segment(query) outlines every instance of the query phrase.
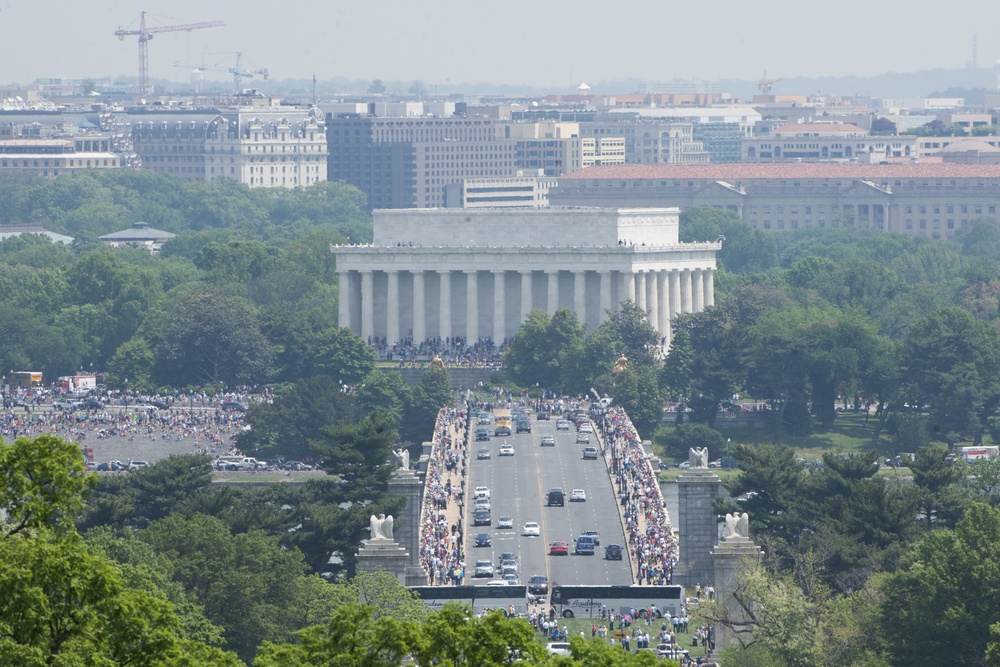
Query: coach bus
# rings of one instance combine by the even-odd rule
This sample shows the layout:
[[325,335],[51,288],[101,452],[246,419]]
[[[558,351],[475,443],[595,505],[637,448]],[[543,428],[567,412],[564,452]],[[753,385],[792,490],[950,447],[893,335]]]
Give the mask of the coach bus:
[[643,615],[648,608],[653,610],[653,615],[658,618],[668,611],[673,615],[677,614],[683,598],[683,587],[679,585],[655,586],[611,585],[557,585],[552,588],[551,604],[562,617],[567,618],[581,617],[600,618],[603,608],[618,615],[627,614],[632,608]]
[[527,616],[527,585],[467,585],[465,586],[415,586],[411,588],[430,609],[439,610],[449,602],[455,601],[468,605],[476,613],[488,610],[503,610],[506,614],[513,606],[515,615],[522,617]]

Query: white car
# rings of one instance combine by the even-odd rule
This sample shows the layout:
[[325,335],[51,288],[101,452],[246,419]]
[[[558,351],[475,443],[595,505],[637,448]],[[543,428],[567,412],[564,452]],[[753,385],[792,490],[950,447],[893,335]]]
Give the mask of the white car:
[[494,569],[491,561],[485,560],[476,561],[474,568],[474,577],[491,577],[494,573]]
[[576,442],[579,444],[590,444],[590,434],[586,432],[579,432],[576,436]]
[[490,586],[506,586],[510,585],[509,582],[503,579],[495,579],[490,581],[485,585]]
[[540,525],[536,522],[526,522],[523,527],[522,532],[522,536],[540,536]]
[[477,498],[485,498],[489,499],[491,497],[491,493],[489,487],[483,486],[479,486],[475,488],[474,497]]
[[499,449],[498,456],[514,456],[514,450],[513,446],[508,444],[503,444]]
[[570,502],[586,502],[587,498],[585,490],[581,489],[574,489],[571,493],[569,498]]
[[508,516],[499,516],[497,524],[497,529],[513,529],[513,522],[512,517]]
[[577,432],[593,433],[593,425],[589,422],[580,424]]
[[474,504],[473,511],[479,511],[483,510],[487,511],[491,511],[491,502],[489,498],[476,498]]
[[569,643],[563,642],[551,642],[546,645],[546,650],[549,655],[570,656],[571,654]]
[[557,430],[570,430],[570,422],[565,419],[561,419],[557,421]]

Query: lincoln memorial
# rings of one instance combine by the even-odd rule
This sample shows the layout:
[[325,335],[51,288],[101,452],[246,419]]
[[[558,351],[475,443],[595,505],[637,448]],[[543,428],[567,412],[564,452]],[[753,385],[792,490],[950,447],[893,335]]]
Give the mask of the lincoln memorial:
[[366,340],[385,337],[390,345],[406,337],[418,342],[431,338],[463,337],[471,342],[488,336],[498,343],[513,335],[532,308],[554,313],[557,308],[573,309],[588,329],[596,327],[624,300],[631,300],[646,310],[651,324],[668,343],[671,319],[680,313],[698,312],[714,303],[713,275],[720,243],[679,243],[678,208],[648,208],[640,209],[555,207],[534,209],[399,209],[374,211],[374,236],[372,245],[333,245],[339,279],[339,322]]

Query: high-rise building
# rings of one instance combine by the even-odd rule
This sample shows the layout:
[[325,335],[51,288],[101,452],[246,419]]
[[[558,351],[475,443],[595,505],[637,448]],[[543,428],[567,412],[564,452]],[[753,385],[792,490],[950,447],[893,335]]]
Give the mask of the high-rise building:
[[357,187],[367,194],[369,209],[445,207],[447,186],[469,178],[509,178],[516,175],[515,156],[516,141],[501,138],[501,120],[477,117],[381,117],[328,114],[327,119],[327,134],[329,149],[328,180],[342,180]]

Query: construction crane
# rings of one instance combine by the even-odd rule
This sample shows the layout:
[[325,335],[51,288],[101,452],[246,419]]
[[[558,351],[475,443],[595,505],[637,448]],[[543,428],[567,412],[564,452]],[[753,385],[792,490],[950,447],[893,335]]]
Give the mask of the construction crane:
[[255,63],[247,56],[248,66],[244,67],[244,54],[238,51],[234,53],[236,57],[234,66],[227,66],[220,64],[205,64],[206,55],[233,55],[228,53],[218,54],[202,54],[201,64],[195,64],[192,59],[180,60],[174,63],[174,67],[181,67],[193,69],[199,72],[209,71],[233,74],[234,92],[238,94],[242,91],[243,80],[259,76],[266,80],[269,75],[269,69],[257,67]]
[[149,94],[148,65],[148,43],[156,33],[182,31],[190,31],[198,29],[224,26],[224,21],[214,21],[175,25],[147,27],[146,22],[147,13],[142,11],[139,18],[139,29],[133,29],[120,27],[114,33],[122,42],[126,36],[138,36],[139,48],[139,66],[140,94],[143,98]]
[[756,85],[763,95],[768,95],[770,92],[773,85],[784,80],[784,77],[773,79],[768,79],[766,69],[762,78],[756,81]]

